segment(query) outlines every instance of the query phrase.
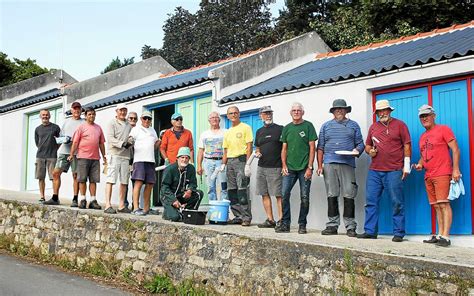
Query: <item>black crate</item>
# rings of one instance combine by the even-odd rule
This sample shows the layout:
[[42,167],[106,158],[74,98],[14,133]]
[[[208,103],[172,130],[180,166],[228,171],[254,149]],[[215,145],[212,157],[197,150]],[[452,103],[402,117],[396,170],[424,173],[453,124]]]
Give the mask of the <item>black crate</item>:
[[191,210],[184,210],[182,211],[183,217],[183,222],[186,224],[200,225],[204,225],[207,213],[207,211]]

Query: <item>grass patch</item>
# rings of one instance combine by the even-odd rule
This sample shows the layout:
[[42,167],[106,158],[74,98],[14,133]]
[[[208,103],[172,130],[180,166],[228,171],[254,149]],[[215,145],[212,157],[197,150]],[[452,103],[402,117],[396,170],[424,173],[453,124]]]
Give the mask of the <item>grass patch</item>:
[[213,290],[209,287],[195,281],[189,279],[183,281],[176,285],[174,285],[171,279],[166,275],[155,275],[152,279],[144,284],[145,289],[149,292],[153,294],[162,294],[180,296],[186,296],[190,295],[195,296],[207,296],[218,295],[218,293]]
[[171,280],[168,276],[164,275],[156,275],[149,281],[144,284],[145,289],[151,293],[158,294],[170,294],[174,295],[176,293],[176,289]]

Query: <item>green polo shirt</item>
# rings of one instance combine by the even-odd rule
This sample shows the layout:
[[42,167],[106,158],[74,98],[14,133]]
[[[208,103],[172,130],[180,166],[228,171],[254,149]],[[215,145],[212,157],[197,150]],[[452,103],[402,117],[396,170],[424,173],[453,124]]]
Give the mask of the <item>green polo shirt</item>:
[[290,123],[286,125],[283,129],[281,136],[280,141],[287,144],[287,166],[289,170],[293,170],[298,171],[307,168],[309,160],[309,153],[310,149],[309,142],[311,141],[315,141],[318,139],[316,131],[312,123],[305,120],[299,124]]

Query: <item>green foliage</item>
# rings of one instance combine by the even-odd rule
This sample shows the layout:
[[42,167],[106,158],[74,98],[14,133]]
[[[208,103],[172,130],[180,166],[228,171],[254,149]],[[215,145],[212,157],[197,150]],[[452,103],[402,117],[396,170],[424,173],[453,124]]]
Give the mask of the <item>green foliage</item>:
[[268,4],[264,1],[246,1],[222,0],[220,1],[202,1],[199,9],[194,15],[181,7],[177,7],[172,15],[168,18],[163,27],[164,32],[163,47],[157,50],[146,45],[142,48],[142,59],[155,55],[160,55],[179,70],[215,61],[270,45],[276,41],[273,35],[271,24],[271,19]]
[[118,56],[116,58],[112,60],[109,64],[101,73],[102,74],[124,67],[130,65],[134,63],[134,57],[128,58],[124,58],[123,63]]
[[177,293],[176,292],[176,289],[172,282],[170,278],[164,275],[156,275],[151,281],[147,282],[144,286],[150,293],[173,294]]
[[14,57],[12,62],[9,58],[7,54],[0,52],[0,87],[15,83],[20,81],[34,77],[48,72],[48,68],[43,68],[36,64],[36,61],[29,58],[25,60],[21,60]]

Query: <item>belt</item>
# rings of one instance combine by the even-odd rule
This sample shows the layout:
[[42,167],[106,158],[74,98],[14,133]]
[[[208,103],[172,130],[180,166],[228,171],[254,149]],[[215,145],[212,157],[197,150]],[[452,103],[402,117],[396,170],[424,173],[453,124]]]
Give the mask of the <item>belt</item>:
[[217,160],[222,160],[222,157],[205,157],[206,159]]

